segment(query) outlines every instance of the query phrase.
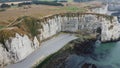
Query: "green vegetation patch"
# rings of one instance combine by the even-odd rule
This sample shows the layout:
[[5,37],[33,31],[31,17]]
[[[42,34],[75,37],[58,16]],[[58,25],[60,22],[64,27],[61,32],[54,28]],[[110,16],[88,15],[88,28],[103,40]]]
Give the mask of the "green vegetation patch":
[[[13,23],[6,28],[3,28],[3,26],[0,26],[0,30],[1,28],[0,33],[0,43],[1,43],[5,46],[5,42],[7,40],[11,38],[16,36],[16,32],[17,33],[22,36],[26,35],[31,39],[33,39],[35,35],[36,37],[39,33],[40,35],[40,31],[37,30],[42,28],[42,26],[40,22],[37,18],[29,17],[30,16],[25,16],[23,17],[18,18],[18,19]],[[6,48],[7,51],[7,48],[5,47]]]
[[1,29],[5,26],[0,26],[0,30]]
[[37,30],[42,28],[41,22],[36,18],[28,16],[25,16],[23,17],[18,18],[16,22],[11,25],[12,26],[17,26],[18,27],[24,31],[29,33],[31,34],[29,35],[33,37],[38,35],[39,33],[40,35],[40,31]]
[[1,8],[0,11],[1,12],[6,11],[6,9]]
[[84,8],[82,8],[74,6],[68,6],[60,8],[52,9],[54,12],[54,10],[59,11],[64,11],[62,10],[69,12],[84,12],[88,11]]
[[70,12],[83,12],[87,11],[83,8],[79,8],[75,6],[68,6],[62,9]]

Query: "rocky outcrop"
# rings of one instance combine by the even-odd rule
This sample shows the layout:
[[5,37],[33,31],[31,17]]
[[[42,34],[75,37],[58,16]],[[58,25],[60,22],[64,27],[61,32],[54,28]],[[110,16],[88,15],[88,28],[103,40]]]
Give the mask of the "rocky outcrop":
[[[10,27],[0,30],[0,62],[1,66],[11,63],[13,63],[18,62],[22,60],[31,53],[37,48],[39,47],[41,41],[42,41],[56,34],[57,34],[62,31],[73,32],[84,32],[87,34],[95,33],[99,33],[101,36],[101,41],[105,42],[108,41],[115,40],[119,39],[120,35],[120,29],[119,31],[120,26],[120,22],[119,24],[118,21],[116,17],[104,15],[103,14],[87,13],[60,13],[62,14],[57,14],[45,17],[41,19],[37,19],[32,17],[23,17],[19,18],[13,23],[8,26]],[[101,31],[97,30],[100,29],[101,29]]]
[[[72,41],[65,45],[65,46],[55,53],[47,57],[47,59],[46,59],[41,63],[40,63],[34,68],[58,68],[56,67],[61,68],[81,68],[81,66],[84,68],[83,64],[84,66],[84,61],[86,58],[84,57],[88,57],[87,58],[91,56],[94,52],[95,47],[94,47],[96,39],[96,38],[89,35],[89,36],[87,35],[85,36],[79,37],[76,39]],[[90,67],[85,67],[85,68],[89,68]],[[81,57],[82,54],[82,59]],[[85,62],[86,64],[86,61]],[[71,65],[73,66],[70,66]]]
[[100,6],[94,7],[90,7],[89,9],[94,13],[105,14],[109,14],[107,13],[108,11],[108,4],[101,4]]
[[[95,41],[96,41],[96,39],[87,39],[87,40],[85,40],[84,42],[82,41],[81,43],[79,39],[76,39],[79,40],[79,41],[78,41],[74,43],[74,50],[75,50],[76,54],[80,55],[79,54],[92,54],[94,52],[95,46],[94,45],[95,45]],[[76,41],[76,40],[75,41]]]
[[[35,37],[34,41],[32,41],[28,38],[29,37],[25,35],[23,36],[18,35],[20,34],[15,34],[17,35],[13,38],[8,39],[10,40],[6,40],[5,45],[1,44],[0,47],[0,51],[1,49],[0,54],[0,63],[2,67],[4,63],[4,65],[11,63],[15,63],[22,60],[31,53],[38,47],[39,47],[39,44],[37,40],[36,39]],[[6,48],[2,47],[5,46],[6,46]]]

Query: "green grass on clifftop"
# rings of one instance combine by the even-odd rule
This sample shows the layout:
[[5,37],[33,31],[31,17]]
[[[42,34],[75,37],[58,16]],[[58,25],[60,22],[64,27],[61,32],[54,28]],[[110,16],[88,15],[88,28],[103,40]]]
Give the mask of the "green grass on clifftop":
[[1,29],[5,26],[0,26],[0,30]]
[[29,33],[29,35],[30,33],[32,37],[37,36],[37,33],[38,35],[40,31],[37,30],[43,27],[42,26],[38,19],[33,17],[25,16],[23,17],[18,18],[16,22],[11,25],[12,26],[16,26],[23,30],[24,31]]

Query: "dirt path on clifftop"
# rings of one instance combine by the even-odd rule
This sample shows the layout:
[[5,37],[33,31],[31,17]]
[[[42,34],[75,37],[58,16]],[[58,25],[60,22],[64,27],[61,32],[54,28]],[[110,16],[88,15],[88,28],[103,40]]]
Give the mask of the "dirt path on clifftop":
[[60,49],[66,44],[72,40],[76,39],[78,37],[73,36],[75,35],[65,34],[61,34],[47,41],[42,43],[39,49],[37,50],[27,57],[25,58],[27,59],[22,60],[22,61],[15,64],[8,65],[7,68],[30,68],[34,65],[32,64],[35,64],[39,61],[41,61],[51,54],[52,54],[59,50]]

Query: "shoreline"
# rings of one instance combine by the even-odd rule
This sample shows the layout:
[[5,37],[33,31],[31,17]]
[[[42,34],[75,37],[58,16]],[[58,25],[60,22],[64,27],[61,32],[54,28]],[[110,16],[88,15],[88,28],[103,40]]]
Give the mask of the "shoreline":
[[[60,35],[51,39],[46,41],[47,42],[42,43],[40,47],[38,48],[40,49],[38,49],[23,60],[22,61],[15,64],[11,64],[5,67],[8,68],[17,68],[15,67],[20,68],[22,67],[23,68],[29,68],[35,66],[32,64],[35,64],[39,61],[41,61],[40,57],[44,57],[41,59],[44,60],[45,56],[47,59],[48,56],[56,52],[60,49],[66,44],[70,41],[75,39],[78,38],[74,36],[69,34],[60,34]],[[52,49],[54,46],[54,50]],[[54,43],[57,42],[59,43]]]
[[[45,60],[33,67],[34,68],[48,68],[49,66],[49,63],[52,63],[50,65],[55,65],[61,63],[65,63],[63,61],[72,53],[76,52],[76,54],[77,54],[76,50],[75,52],[76,44],[77,43],[79,42],[80,46],[84,45],[84,43],[88,43],[88,42],[91,44],[90,45],[94,43],[94,42],[93,41],[97,40],[93,37],[88,38],[84,38],[88,36],[84,36],[82,37],[78,37],[78,39],[73,40],[68,43],[62,48],[58,51],[48,56]],[[49,68],[55,68],[53,67],[55,66],[51,67]],[[76,47],[79,48],[81,49],[81,47]],[[54,62],[55,59],[57,61]],[[45,66],[48,65],[48,67]],[[93,43],[91,43],[92,41]],[[81,38],[82,38],[82,39],[81,40]],[[69,52],[70,52],[70,53],[69,54]],[[52,61],[52,60],[53,60],[54,61]],[[89,45],[89,44],[88,44],[88,45]]]

